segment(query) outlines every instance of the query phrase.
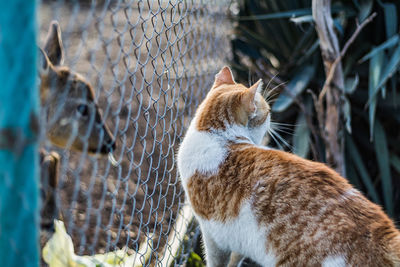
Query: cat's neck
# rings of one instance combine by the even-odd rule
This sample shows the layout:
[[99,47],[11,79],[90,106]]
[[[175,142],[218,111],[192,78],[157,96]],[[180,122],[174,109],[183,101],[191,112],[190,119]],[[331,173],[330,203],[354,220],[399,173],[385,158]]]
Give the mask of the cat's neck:
[[215,136],[217,138],[221,138],[221,141],[231,142],[238,143],[247,143],[254,144],[251,133],[247,127],[240,125],[238,125],[234,124],[236,125],[231,125],[227,126],[224,130],[212,130],[211,129],[210,134]]

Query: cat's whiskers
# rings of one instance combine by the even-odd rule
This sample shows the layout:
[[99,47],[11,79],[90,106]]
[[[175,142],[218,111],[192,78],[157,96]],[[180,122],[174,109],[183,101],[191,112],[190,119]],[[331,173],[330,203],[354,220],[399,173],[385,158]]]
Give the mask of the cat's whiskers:
[[296,124],[292,124],[279,122],[274,121],[270,123],[272,123],[278,125],[290,126],[290,127],[294,126],[298,126]]
[[272,128],[277,131],[285,131],[289,133],[293,133],[293,132],[292,128],[282,126],[272,125],[271,126]]
[[275,92],[279,87],[287,83],[287,81],[283,82],[282,82],[277,85],[270,90],[268,90],[268,92],[265,98],[267,102],[269,102],[273,96],[274,98],[278,93],[279,92]]
[[283,147],[282,146],[275,137],[269,130],[268,132],[269,136],[273,139],[278,146],[279,149],[282,150],[283,150]]
[[294,135],[294,133],[292,129],[288,127],[279,126],[272,124],[270,124],[270,129],[271,127],[273,131],[277,134],[281,133],[286,134],[292,136]]
[[269,105],[273,105],[276,101],[278,98],[277,96],[280,94],[277,92],[273,94],[268,97],[269,98],[265,100],[267,101]]
[[274,122],[270,122],[270,127],[277,131],[279,131],[283,132],[282,130],[286,131],[286,133],[293,134],[293,126],[295,125],[287,124],[282,124]]
[[268,82],[263,92],[263,94],[262,94],[264,98],[266,98],[265,95],[266,93],[268,97],[269,91],[269,86],[274,79],[276,78],[279,73],[276,73]]
[[274,121],[271,121],[271,123],[272,127],[276,127],[289,130],[293,130],[294,128],[299,126],[301,124],[296,124],[296,123],[294,124],[282,123]]
[[293,131],[289,131],[292,129],[275,128],[274,130],[277,132],[281,132],[285,134],[292,135],[294,134]]
[[270,135],[274,140],[277,144],[279,146],[282,148],[283,148],[281,144],[276,140],[278,140],[291,151],[293,148],[279,133],[272,128],[270,128],[269,127],[268,132]]

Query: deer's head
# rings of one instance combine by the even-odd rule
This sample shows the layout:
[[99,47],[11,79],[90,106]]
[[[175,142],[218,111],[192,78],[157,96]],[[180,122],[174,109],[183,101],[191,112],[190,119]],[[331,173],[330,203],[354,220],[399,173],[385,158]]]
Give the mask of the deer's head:
[[115,149],[115,139],[105,123],[99,108],[95,100],[95,96],[91,84],[80,75],[71,71],[68,67],[63,66],[64,52],[61,36],[60,28],[58,22],[53,21],[50,26],[48,34],[45,43],[44,48],[40,49],[39,58],[40,94],[41,102],[47,118],[46,133],[50,141],[57,146],[70,149],[77,151],[87,151],[93,154],[105,154]]

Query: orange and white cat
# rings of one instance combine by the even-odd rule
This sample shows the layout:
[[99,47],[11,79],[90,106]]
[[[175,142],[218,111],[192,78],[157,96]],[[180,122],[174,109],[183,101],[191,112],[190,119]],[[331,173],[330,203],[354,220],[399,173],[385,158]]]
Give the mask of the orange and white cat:
[[199,107],[179,149],[178,156],[178,168],[184,189],[201,227],[206,251],[207,266],[227,266],[231,251],[250,258],[262,266],[400,266],[400,234],[392,222],[380,207],[371,202],[337,173],[323,164],[304,159],[289,153],[271,149],[260,144],[270,125],[270,107],[259,92],[262,85],[260,81],[249,88],[235,82],[229,68],[225,67],[216,76],[214,84],[206,98]]

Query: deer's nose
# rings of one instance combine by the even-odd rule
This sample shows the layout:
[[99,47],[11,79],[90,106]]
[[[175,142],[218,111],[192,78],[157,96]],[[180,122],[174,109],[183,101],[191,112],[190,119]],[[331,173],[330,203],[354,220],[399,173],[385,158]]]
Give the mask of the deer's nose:
[[106,153],[112,152],[114,151],[116,147],[116,143],[114,139],[109,137],[110,138],[107,138],[101,148],[101,153],[107,154]]

